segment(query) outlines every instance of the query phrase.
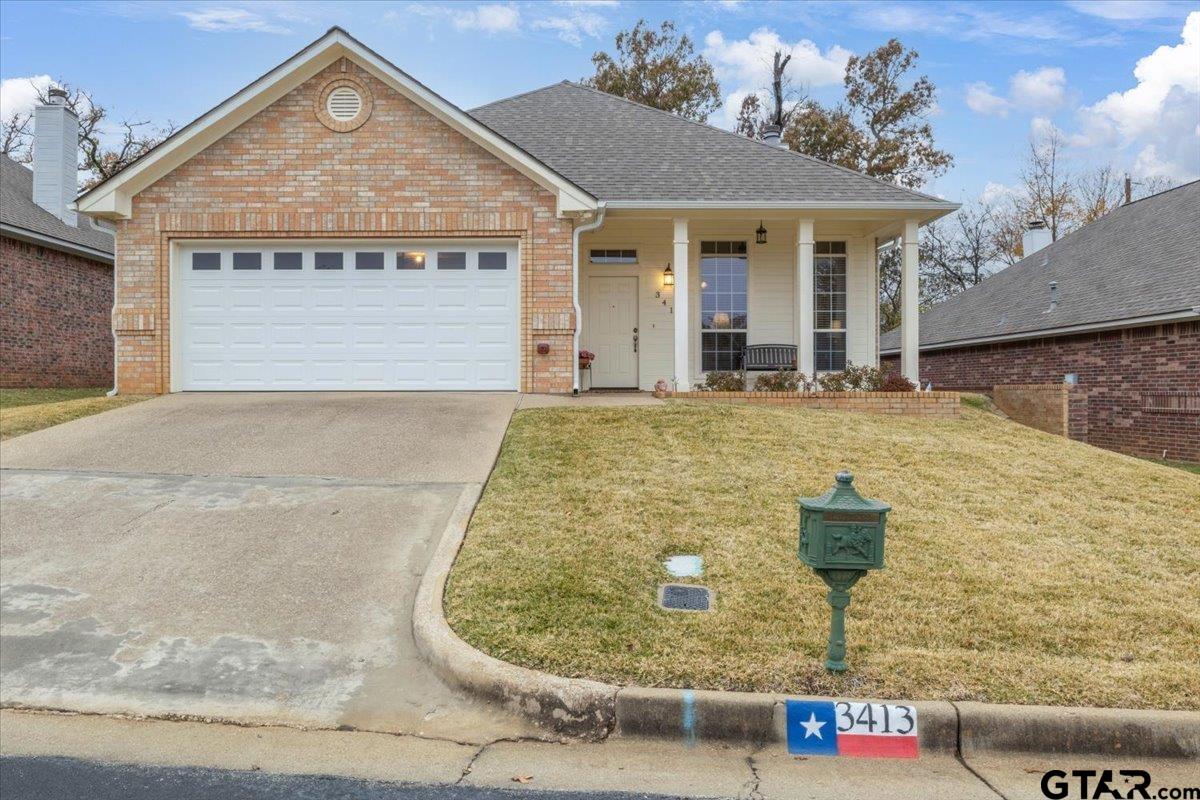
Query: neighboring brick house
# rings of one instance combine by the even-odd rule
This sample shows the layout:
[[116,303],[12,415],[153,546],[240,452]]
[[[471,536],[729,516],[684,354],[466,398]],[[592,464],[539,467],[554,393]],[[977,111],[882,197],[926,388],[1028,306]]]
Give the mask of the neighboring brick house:
[[[1007,385],[996,397],[1016,404],[1015,412],[1041,406],[1047,385],[1062,387],[1064,429],[1072,438],[1133,455],[1200,462],[1200,196],[1200,182],[1194,182],[1121,207],[920,315],[920,377],[935,388],[988,392]],[[883,362],[895,361],[899,336],[892,331],[880,338]]]
[[[34,171],[0,155],[0,388],[75,388],[113,385],[113,340],[112,331],[114,237],[111,231],[104,230],[68,209],[76,188],[75,154],[77,125],[71,112],[59,104],[40,107],[36,114]],[[61,143],[67,139],[70,152]]]
[[[664,377],[684,389],[706,371],[731,368],[746,343],[792,343],[806,372],[876,360],[876,236],[906,235],[904,274],[916,276],[918,226],[951,212],[957,205],[574,84],[558,83],[466,113],[337,27],[169,138],[142,159],[78,198],[79,211],[115,222],[117,232],[115,330],[118,389],[123,392],[394,389],[570,392],[581,388],[578,350],[595,351],[591,385],[651,388]],[[915,296],[904,314],[911,333],[917,318]]]

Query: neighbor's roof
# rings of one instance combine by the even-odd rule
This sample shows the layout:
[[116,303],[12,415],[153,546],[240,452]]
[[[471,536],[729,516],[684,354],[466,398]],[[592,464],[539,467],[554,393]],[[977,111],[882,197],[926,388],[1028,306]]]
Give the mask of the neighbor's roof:
[[[956,296],[938,304],[919,316],[920,347],[944,347],[992,338],[1028,338],[1066,332],[1078,326],[1119,325],[1119,323],[1176,314],[1185,319],[1200,313],[1200,180],[1118,208]],[[900,347],[899,330],[881,336],[881,351],[895,351]],[[1049,282],[1057,281],[1059,300],[1056,309],[1050,310]]]
[[28,237],[53,247],[56,242],[75,252],[82,248],[107,254],[110,262],[115,248],[113,235],[90,225],[86,218],[80,215],[80,227],[69,225],[33,201],[33,171],[5,156],[0,155],[0,223],[5,233],[18,235],[23,231],[32,235]]
[[622,201],[736,204],[741,202],[758,203],[845,205],[954,208],[954,204],[809,157],[593,89],[565,81],[470,110],[471,115],[598,198],[618,206]]

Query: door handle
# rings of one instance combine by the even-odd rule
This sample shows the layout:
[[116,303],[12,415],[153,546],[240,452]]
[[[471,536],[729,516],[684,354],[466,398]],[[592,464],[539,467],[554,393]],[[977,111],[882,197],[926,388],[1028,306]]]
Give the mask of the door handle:
[[635,333],[633,336],[633,351],[635,354],[638,353],[639,343],[639,336]]

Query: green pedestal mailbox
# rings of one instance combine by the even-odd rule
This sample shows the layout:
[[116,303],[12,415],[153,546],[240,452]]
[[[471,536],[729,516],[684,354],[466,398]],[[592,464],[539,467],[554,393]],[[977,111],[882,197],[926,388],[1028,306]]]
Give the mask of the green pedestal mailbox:
[[845,656],[846,652],[844,611],[850,602],[850,588],[870,570],[884,568],[884,547],[886,515],[891,508],[889,504],[864,498],[853,488],[853,475],[847,471],[837,473],[835,487],[817,497],[799,498],[800,524],[799,558],[820,576],[830,590],[827,596],[831,609],[831,623],[826,668],[837,673],[846,669]]

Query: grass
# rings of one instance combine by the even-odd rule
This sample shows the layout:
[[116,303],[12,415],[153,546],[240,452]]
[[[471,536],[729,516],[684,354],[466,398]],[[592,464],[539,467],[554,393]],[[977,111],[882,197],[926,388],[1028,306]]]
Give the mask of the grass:
[[107,389],[10,389],[0,390],[0,441],[27,433],[124,406],[147,399],[145,396],[125,395],[106,397]]
[[1200,464],[1195,463],[1158,459],[1146,459],[1152,462],[1158,464],[1181,470],[1195,474],[1200,475]]
[[[558,674],[645,685],[853,696],[1133,707],[1200,709],[1200,477],[1042,433],[968,407],[956,422],[795,409],[674,403],[662,407],[525,410],[516,414],[448,585],[446,611],[451,624],[469,643],[505,660]],[[885,570],[871,574],[855,588],[848,616],[849,672],[835,678],[822,669],[829,614],[823,583],[798,562],[795,496],[824,492],[842,466],[853,469],[861,493],[891,502]],[[702,582],[716,590],[716,611],[707,615],[667,613],[654,608],[655,587],[668,579],[660,560],[675,553],[700,553],[707,564]]]
[[0,389],[0,409],[4,409],[78,399],[104,396],[109,389],[104,387],[94,388],[60,389]]

